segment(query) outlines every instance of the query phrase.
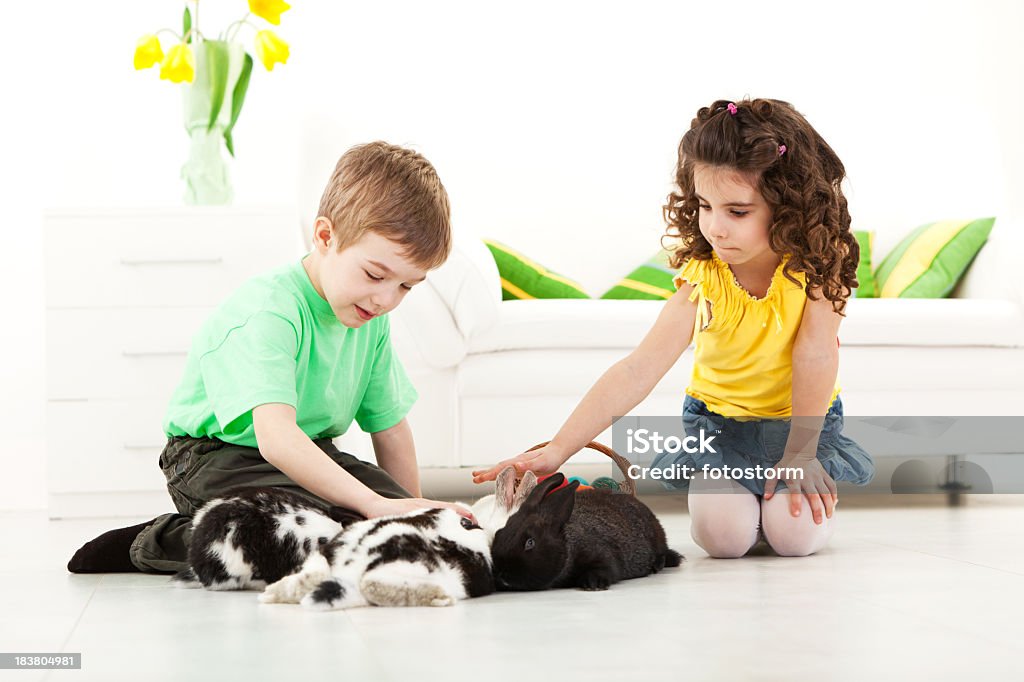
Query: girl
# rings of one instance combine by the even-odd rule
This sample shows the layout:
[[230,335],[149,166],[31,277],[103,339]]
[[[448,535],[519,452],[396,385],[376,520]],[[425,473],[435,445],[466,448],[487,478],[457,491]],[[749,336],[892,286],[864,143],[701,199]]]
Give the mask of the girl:
[[[698,472],[710,468],[763,466],[777,474],[752,480],[700,477],[689,480],[692,539],[714,558],[743,557],[762,536],[780,556],[807,556],[824,547],[833,531],[837,479],[865,485],[875,470],[869,455],[842,434],[843,411],[838,392],[838,329],[855,280],[859,253],[841,184],[846,172],[835,152],[791,105],[777,100],[757,99],[735,103],[722,100],[700,110],[679,145],[676,184],[664,208],[669,237],[678,240],[671,266],[681,269],[675,280],[677,289],[638,348],[612,367],[592,387],[548,446],[504,461],[489,470],[473,472],[475,483],[492,480],[505,465],[514,464],[518,472],[551,473],[610,425],[614,416],[626,414],[643,400],[695,339],[694,368],[682,409],[686,433],[721,431],[712,453],[660,455],[652,466],[688,465]],[[776,495],[777,479],[789,494]]]

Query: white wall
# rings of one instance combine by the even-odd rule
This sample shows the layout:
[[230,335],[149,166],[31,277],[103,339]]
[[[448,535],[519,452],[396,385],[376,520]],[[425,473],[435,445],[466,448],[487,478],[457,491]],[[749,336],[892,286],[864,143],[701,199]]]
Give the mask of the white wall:
[[[269,74],[258,67],[235,135],[238,157],[233,169],[238,203],[299,204],[313,217],[320,191],[339,153],[356,142],[380,138],[417,147],[435,163],[451,195],[456,223],[498,238],[599,291],[655,249],[678,140],[698,108],[718,98],[769,96],[794,102],[833,146],[847,165],[854,225],[896,236],[923,221],[951,217],[1024,215],[1024,141],[1019,119],[1024,107],[1024,52],[1018,39],[1024,12],[1019,2],[857,2],[835,7],[819,2],[536,2],[336,2],[295,0],[278,31],[292,44],[291,61]],[[6,314],[0,341],[0,509],[44,506],[43,390],[44,372],[41,213],[46,207],[179,204],[182,188],[177,174],[186,151],[178,89],[130,66],[135,39],[143,33],[179,22],[181,3],[110,0],[100,9],[86,3],[18,3],[5,35],[5,89],[0,115],[3,138],[0,289]],[[201,28],[217,29],[245,7],[243,0],[202,0]]]

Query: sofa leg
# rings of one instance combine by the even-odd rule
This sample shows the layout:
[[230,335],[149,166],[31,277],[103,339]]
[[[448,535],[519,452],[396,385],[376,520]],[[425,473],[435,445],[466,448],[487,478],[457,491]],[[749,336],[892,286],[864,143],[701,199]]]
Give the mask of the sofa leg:
[[962,471],[965,461],[964,455],[949,455],[947,458],[947,465],[945,473],[945,480],[939,487],[947,493],[947,500],[948,506],[961,506],[966,503],[966,497],[964,493],[968,492],[971,488],[970,484],[963,480]]

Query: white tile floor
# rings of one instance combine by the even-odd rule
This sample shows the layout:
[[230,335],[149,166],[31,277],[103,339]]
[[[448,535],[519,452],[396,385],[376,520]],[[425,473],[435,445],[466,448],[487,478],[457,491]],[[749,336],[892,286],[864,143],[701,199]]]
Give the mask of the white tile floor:
[[711,560],[691,542],[683,500],[672,497],[648,498],[665,524],[672,546],[687,555],[685,566],[649,578],[622,583],[603,593],[572,591],[495,595],[446,608],[396,609],[369,608],[327,613],[309,612],[295,606],[257,604],[255,593],[216,593],[171,588],[166,577],[134,574],[69,575],[63,567],[74,548],[103,530],[136,522],[130,518],[49,522],[42,513],[0,514],[0,652],[82,652],[81,671],[0,671],[0,680],[342,680],[478,681],[523,680],[870,680],[1023,679],[1019,649],[1024,638],[1024,497],[976,496],[964,508],[922,503],[920,497],[899,508],[873,506],[850,495],[840,505],[836,535],[827,550],[809,558],[781,558],[767,553],[736,560]]

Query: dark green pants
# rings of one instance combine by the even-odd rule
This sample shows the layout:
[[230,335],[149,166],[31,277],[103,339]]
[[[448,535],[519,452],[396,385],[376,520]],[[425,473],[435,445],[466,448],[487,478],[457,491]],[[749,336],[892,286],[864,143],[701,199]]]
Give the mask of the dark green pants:
[[[140,533],[132,545],[130,555],[132,563],[143,572],[174,572],[187,568],[187,552],[190,539],[192,518],[205,503],[233,489],[243,487],[271,487],[285,489],[303,496],[326,509],[332,504],[306,490],[264,459],[257,449],[206,438],[174,437],[169,439],[158,461],[167,482],[168,491],[179,513],[162,515]],[[313,442],[341,467],[365,485],[384,497],[395,499],[413,497],[382,469],[337,449],[330,439],[320,439]]]

